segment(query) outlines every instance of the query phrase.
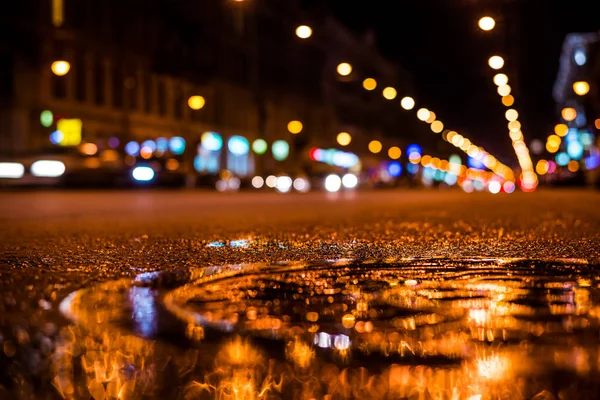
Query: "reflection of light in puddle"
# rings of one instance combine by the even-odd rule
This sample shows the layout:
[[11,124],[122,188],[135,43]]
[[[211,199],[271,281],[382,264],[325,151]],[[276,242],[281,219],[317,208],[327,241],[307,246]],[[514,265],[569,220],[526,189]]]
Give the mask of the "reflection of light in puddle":
[[156,333],[158,326],[156,311],[155,297],[153,292],[150,288],[133,286],[130,290],[129,297],[133,311],[133,318],[136,324],[136,329],[134,329],[145,337],[150,337]]

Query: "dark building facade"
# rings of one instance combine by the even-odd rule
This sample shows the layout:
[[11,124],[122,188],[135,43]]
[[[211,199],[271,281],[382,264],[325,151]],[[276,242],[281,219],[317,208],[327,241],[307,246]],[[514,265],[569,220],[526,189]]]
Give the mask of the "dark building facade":
[[[184,137],[193,158],[205,132],[216,132],[222,144],[209,173],[237,164],[247,164],[232,172],[242,175],[252,174],[255,169],[268,171],[301,168],[300,161],[311,147],[335,147],[336,133],[349,131],[355,140],[346,148],[357,153],[367,153],[367,141],[373,137],[399,137],[398,131],[418,124],[399,110],[398,101],[388,102],[381,97],[380,85],[410,88],[410,75],[384,61],[368,38],[357,38],[336,21],[326,16],[310,17],[303,14],[298,1],[252,0],[163,1],[119,0],[24,0],[13,4],[0,16],[1,40],[0,149],[5,154],[54,146],[49,139],[57,128],[56,123],[40,124],[42,111],[50,111],[55,118],[81,120],[81,143],[96,143],[100,149],[116,138],[121,150],[127,142]],[[256,139],[264,139],[270,147],[278,139],[289,144],[289,156],[277,161],[269,151],[260,157],[249,150]],[[312,26],[314,35],[304,41],[295,35],[296,26],[303,23]],[[352,64],[355,72],[342,80],[335,68],[342,60]],[[378,80],[377,92],[366,92],[360,83],[367,76]],[[55,74],[52,66],[57,60],[67,62],[70,67],[65,75]],[[303,131],[294,135],[287,129],[289,121],[301,121]],[[241,151],[235,142],[233,155],[229,143],[231,137],[242,138]],[[248,153],[240,162],[231,163],[227,160],[241,152]],[[192,96],[202,96],[201,108],[190,103]]]

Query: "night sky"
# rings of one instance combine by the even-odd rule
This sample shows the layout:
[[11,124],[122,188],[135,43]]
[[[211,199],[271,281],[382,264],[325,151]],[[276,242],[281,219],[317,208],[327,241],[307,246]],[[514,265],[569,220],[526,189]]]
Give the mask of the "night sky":
[[[414,75],[417,91],[417,105],[433,109],[448,128],[461,131],[494,154],[503,157],[514,157],[504,117],[505,109],[491,79],[495,73],[487,66],[488,57],[497,53],[505,58],[505,67],[516,101],[514,106],[519,112],[525,138],[528,143],[534,138],[545,139],[558,119],[551,93],[558,69],[559,56],[565,35],[572,32],[600,31],[600,17],[594,10],[595,0],[406,0],[353,1],[335,0],[307,0],[312,4],[326,2],[335,16],[359,36],[371,29],[375,33],[379,50],[389,60],[400,65]],[[493,16],[498,24],[492,32],[482,32],[477,26],[478,19],[485,15]]]

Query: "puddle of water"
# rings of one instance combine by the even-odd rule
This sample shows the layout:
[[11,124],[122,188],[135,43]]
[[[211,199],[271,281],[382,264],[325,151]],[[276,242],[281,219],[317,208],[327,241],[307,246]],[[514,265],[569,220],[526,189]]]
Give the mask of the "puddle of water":
[[[597,268],[578,262],[510,260],[405,260],[359,262],[346,260],[309,264],[297,263],[220,267],[188,272],[171,278],[160,275],[145,275],[134,282],[119,281],[76,293],[63,303],[63,311],[79,324],[64,339],[55,386],[60,393],[95,393],[100,399],[116,393],[123,398],[211,398],[236,399],[281,398],[447,398],[451,399],[526,398],[596,398],[600,388],[600,310]],[[174,289],[168,288],[184,281],[189,283]]]

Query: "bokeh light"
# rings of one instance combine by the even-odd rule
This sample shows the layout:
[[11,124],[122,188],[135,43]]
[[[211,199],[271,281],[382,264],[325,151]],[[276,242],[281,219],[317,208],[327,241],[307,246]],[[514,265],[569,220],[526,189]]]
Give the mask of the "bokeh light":
[[395,88],[391,87],[387,87],[383,89],[383,97],[387,99],[388,100],[392,100],[396,98],[397,94],[397,92]]
[[186,144],[185,140],[181,137],[177,136],[170,138],[168,144],[170,151],[174,154],[179,155],[183,154],[185,150]]
[[580,96],[586,95],[589,91],[590,90],[590,86],[588,82],[584,81],[578,81],[573,84],[573,89],[576,94]]
[[501,191],[502,187],[501,183],[495,180],[489,182],[488,187],[489,192],[493,194],[497,194]]
[[381,142],[377,140],[373,140],[368,144],[368,148],[370,152],[376,154],[381,152],[382,148],[383,147]]
[[233,155],[238,156],[242,156],[247,155],[250,149],[250,145],[248,141],[245,137],[237,135],[233,135],[228,141],[227,145],[229,150]]
[[437,120],[432,122],[430,127],[431,129],[434,133],[441,133],[444,127],[443,123],[440,121]]
[[488,61],[488,65],[493,69],[497,70],[502,68],[504,65],[504,60],[502,57],[498,56],[491,56]]
[[51,69],[54,74],[58,76],[63,76],[67,74],[70,70],[70,63],[66,61],[62,60],[57,60],[59,61],[54,61],[51,66]]
[[194,95],[188,98],[188,106],[193,110],[199,110],[203,108],[205,104],[205,98],[199,95]]
[[406,110],[411,110],[413,109],[415,105],[415,101],[412,97],[406,96],[401,101],[401,107]]
[[515,121],[517,120],[519,115],[517,111],[514,109],[509,109],[505,112],[505,116],[508,121]]
[[557,124],[554,128],[554,130],[555,134],[561,137],[565,137],[567,135],[568,131],[568,126],[565,124]]
[[283,161],[288,157],[289,153],[289,144],[284,140],[278,140],[272,143],[271,150],[274,158],[278,161]]
[[366,78],[363,82],[363,88],[370,91],[371,91],[377,88],[377,83],[375,79],[371,78]]
[[299,121],[297,120],[293,120],[289,122],[287,126],[289,132],[293,134],[297,134],[301,132],[303,128],[303,124]]
[[211,151],[217,151],[221,150],[223,145],[223,141],[220,135],[214,132],[204,132],[201,137],[201,147],[206,150]]
[[263,187],[264,185],[264,179],[260,176],[254,176],[252,179],[251,183],[254,188],[259,189]]
[[514,103],[514,97],[511,95],[507,95],[502,97],[502,101],[503,105],[509,107],[513,105]]
[[155,174],[154,170],[150,167],[146,166],[136,166],[132,171],[132,175],[133,179],[139,182],[148,182],[152,180],[154,178]]
[[539,160],[536,165],[536,173],[540,175],[544,175],[547,173],[548,173],[549,168],[549,164],[547,160]]
[[389,158],[394,159],[399,159],[401,156],[402,152],[400,148],[396,146],[394,146],[389,148],[388,153]]
[[567,108],[563,108],[561,112],[561,115],[564,120],[568,122],[572,121],[577,117],[577,113],[575,109],[570,107],[565,107]]
[[40,113],[40,122],[43,127],[49,127],[53,124],[54,118],[53,114],[50,110],[45,110]]
[[503,86],[507,84],[508,82],[508,78],[506,74],[500,73],[498,74],[496,74],[493,79],[494,84],[498,86]]
[[511,92],[511,87],[508,85],[505,85],[498,87],[497,91],[500,96],[505,97],[503,96],[508,96]]
[[341,179],[338,175],[332,174],[328,176],[327,176],[325,180],[325,184],[324,185],[326,190],[330,192],[336,192],[340,190],[342,184],[342,180]]
[[337,73],[342,76],[349,76],[352,71],[352,67],[349,63],[345,62],[341,62],[337,67]]
[[495,26],[495,21],[492,17],[486,16],[479,19],[478,24],[479,28],[483,30],[484,31],[491,31]]
[[263,139],[256,139],[252,144],[252,149],[255,153],[260,155],[264,154],[267,150],[268,146],[266,141]]
[[312,34],[312,30],[309,26],[305,25],[301,25],[297,27],[295,32],[298,38],[305,39],[309,38]]
[[336,142],[342,146],[346,146],[350,144],[352,140],[352,138],[350,134],[346,132],[340,132],[337,136],[336,140],[338,141]]
[[430,116],[430,112],[429,110],[425,108],[422,108],[417,111],[417,118],[422,121],[424,121],[428,120]]
[[434,122],[435,121],[437,116],[436,115],[433,111],[430,111],[429,114],[429,116],[425,122],[430,124]]
[[348,173],[343,176],[342,180],[342,184],[345,188],[350,189],[356,188],[358,184],[358,180],[357,176],[351,173]]
[[572,160],[567,164],[567,168],[570,172],[574,173],[578,171],[580,167],[580,165],[578,161]]

